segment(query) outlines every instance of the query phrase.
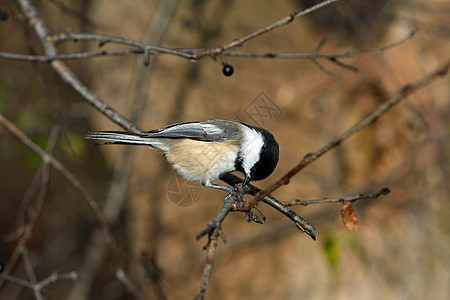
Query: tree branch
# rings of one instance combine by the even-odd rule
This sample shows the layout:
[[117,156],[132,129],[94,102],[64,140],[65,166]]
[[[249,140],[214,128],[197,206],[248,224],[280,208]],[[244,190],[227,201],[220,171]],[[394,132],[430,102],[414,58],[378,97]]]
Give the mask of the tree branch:
[[[197,60],[207,55],[197,56],[193,54],[200,51],[213,51],[213,49],[174,49],[151,45],[139,42],[111,36],[103,35],[80,33],[64,33],[52,37],[52,41],[59,41],[71,39],[76,41],[79,40],[93,40],[100,41],[99,46],[103,46],[106,43],[113,43],[136,47],[139,49],[93,51],[65,54],[45,55],[30,55],[0,52],[0,58],[23,61],[52,62],[58,60],[75,60],[96,57],[139,55],[151,55],[170,54],[193,60]],[[317,65],[319,69],[328,74],[333,74],[323,67],[317,60],[324,59],[336,65],[356,72],[358,68],[342,62],[341,59],[347,59],[366,54],[379,53],[398,46],[402,44],[413,37],[416,31],[412,31],[399,40],[385,46],[378,48],[348,51],[344,53],[330,54],[320,54],[319,52],[326,40],[323,40],[319,43],[314,52],[308,53],[274,53],[270,52],[262,53],[232,51],[230,50],[221,52],[222,56],[236,57],[241,58],[259,58],[282,59],[309,59]]]
[[207,255],[206,257],[204,270],[198,293],[194,299],[199,300],[204,299],[211,275],[214,261],[215,259],[216,251],[218,244],[218,238],[220,234],[220,228],[216,227],[213,232],[209,234],[208,242],[205,247],[207,251]]
[[233,209],[233,204],[236,200],[235,196],[230,194],[224,200],[224,204],[222,208],[219,212],[215,219],[211,221],[205,229],[196,235],[197,240],[207,234],[211,235],[213,231],[219,228],[220,229],[223,221],[231,210]]
[[[102,100],[97,96],[85,85],[79,79],[61,60],[54,60],[50,62],[50,66],[59,74],[61,78],[72,86],[75,90],[95,108],[115,123],[131,132],[142,132],[143,130],[120,114],[108,104]],[[17,0],[18,3],[23,13],[38,37],[44,49],[45,55],[52,57],[58,55],[57,49],[55,47],[51,38],[51,35],[45,23],[40,16],[38,12],[29,0]]]
[[[21,255],[23,256],[27,251],[27,244],[32,236],[35,227],[37,223],[45,201],[50,181],[50,165],[48,161],[44,161],[42,165],[42,170],[40,187],[36,202],[30,211],[29,219],[26,224],[21,224],[14,234],[14,236],[20,237],[19,241],[4,268],[3,274],[9,274],[19,260]],[[53,126],[50,135],[48,146],[48,151],[52,152],[57,139],[58,131],[59,126]],[[30,266],[25,262],[24,264],[28,273],[31,273]],[[2,286],[4,281],[0,281],[0,289]],[[23,216],[21,216],[20,221],[22,221]]]
[[321,148],[312,153],[308,153],[298,164],[278,180],[270,185],[264,190],[258,193],[255,197],[245,202],[239,203],[239,209],[248,209],[254,206],[255,204],[280,187],[289,183],[290,179],[307,166],[330,150],[341,144],[345,140],[357,132],[375,122],[380,116],[399,102],[414,92],[424,87],[440,77],[445,76],[448,72],[450,63],[448,60],[431,72],[415,82],[404,86],[391,98],[378,108],[352,127],[336,138],[332,140]]
[[0,123],[10,132],[19,139],[19,140],[43,159],[44,163],[48,163],[63,175],[79,193],[86,202],[92,211],[104,233],[106,242],[110,250],[114,262],[116,266],[116,274],[122,274],[120,278],[126,287],[140,299],[139,293],[135,286],[131,284],[131,281],[124,275],[125,273],[121,264],[119,255],[115,241],[107,223],[96,202],[76,177],[61,163],[50,154],[46,152],[39,147],[12,123],[1,114],[0,115]]
[[235,39],[227,44],[209,49],[173,49],[151,45],[147,45],[143,43],[126,39],[115,37],[81,33],[64,33],[51,36],[50,38],[52,42],[58,42],[66,40],[98,40],[100,47],[107,43],[116,43],[139,48],[147,51],[151,54],[159,53],[170,54],[183,57],[189,59],[193,59],[197,60],[206,56],[216,57],[218,55],[222,55],[226,51],[241,46],[246,42],[268,32],[280,27],[288,24],[298,17],[303,16],[340,0],[327,0],[301,11],[292,13],[288,16],[265,27],[240,38]]
[[0,274],[0,279],[5,280],[30,289],[33,290],[34,295],[36,299],[40,300],[44,299],[41,293],[42,290],[47,287],[51,284],[61,280],[74,280],[78,279],[78,274],[75,272],[71,272],[60,274],[55,272],[48,277],[39,282],[35,284],[19,278],[12,276],[4,274]]
[[388,195],[391,192],[389,188],[381,188],[378,192],[374,193],[364,194],[359,194],[354,196],[341,198],[325,198],[313,200],[303,200],[297,199],[290,201],[286,201],[282,202],[283,205],[288,206],[300,205],[305,206],[312,204],[336,203],[353,203],[359,200],[374,199],[384,195]]
[[[303,218],[293,211],[287,207],[281,202],[271,195],[268,195],[262,199],[263,202],[269,205],[280,212],[293,221],[296,227],[310,236],[314,240],[317,238],[318,232],[316,229]],[[237,176],[233,174],[227,174],[219,178],[223,181],[230,185],[230,186],[234,186],[239,183],[243,183],[243,180]],[[251,184],[247,184],[245,192],[254,196],[263,190]],[[238,209],[237,205],[235,205],[235,209]]]
[[[127,197],[128,187],[128,178],[131,172],[135,148],[133,147],[125,147],[121,152],[114,166],[113,175],[109,187],[108,193],[102,211],[108,223],[112,226],[117,223],[123,208],[123,204]],[[105,248],[104,244],[94,242],[99,236],[98,228],[91,234],[87,248],[83,255],[84,259],[79,268],[80,278],[74,285],[67,299],[72,300],[83,298],[88,298],[89,293],[95,281],[96,276],[101,265],[104,260]],[[145,111],[145,104],[146,96],[145,92],[151,78],[152,70],[152,64],[148,67],[143,67],[141,63],[136,60],[134,87],[130,88],[131,92],[127,100],[132,104],[128,114],[133,122],[137,122]],[[161,1],[153,15],[145,35],[143,41],[147,43],[159,43],[163,36],[179,0]],[[156,293],[160,299],[164,299],[165,297],[159,281],[155,280],[153,285]]]

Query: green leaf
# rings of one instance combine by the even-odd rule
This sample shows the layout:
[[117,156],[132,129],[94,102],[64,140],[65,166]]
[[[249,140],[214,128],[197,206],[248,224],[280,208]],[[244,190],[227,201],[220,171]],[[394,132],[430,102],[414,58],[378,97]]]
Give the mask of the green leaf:
[[334,235],[330,234],[326,234],[324,241],[322,245],[323,254],[324,254],[326,261],[328,265],[332,271],[336,271],[337,269],[340,257],[341,250],[337,240]]

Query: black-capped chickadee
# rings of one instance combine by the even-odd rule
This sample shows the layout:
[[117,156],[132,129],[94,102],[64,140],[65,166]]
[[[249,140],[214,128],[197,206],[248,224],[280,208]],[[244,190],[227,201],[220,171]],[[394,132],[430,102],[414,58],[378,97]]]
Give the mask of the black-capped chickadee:
[[141,134],[116,131],[99,131],[89,133],[85,138],[109,141],[101,144],[119,144],[146,145],[162,153],[172,165],[185,179],[200,183],[205,186],[231,192],[233,188],[214,184],[223,174],[235,171],[241,171],[245,176],[244,185],[253,180],[261,180],[269,176],[277,165],[279,157],[279,146],[271,133],[264,129],[248,125],[234,120],[218,119],[212,119],[199,122],[178,123],[159,129],[148,131]]

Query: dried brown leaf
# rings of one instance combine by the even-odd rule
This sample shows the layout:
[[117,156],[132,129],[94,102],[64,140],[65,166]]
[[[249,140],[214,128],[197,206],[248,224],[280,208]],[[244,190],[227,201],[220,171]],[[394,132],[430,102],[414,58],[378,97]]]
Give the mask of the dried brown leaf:
[[359,227],[358,221],[354,210],[352,204],[348,203],[344,203],[341,208],[341,215],[342,221],[345,227],[350,230],[358,229]]

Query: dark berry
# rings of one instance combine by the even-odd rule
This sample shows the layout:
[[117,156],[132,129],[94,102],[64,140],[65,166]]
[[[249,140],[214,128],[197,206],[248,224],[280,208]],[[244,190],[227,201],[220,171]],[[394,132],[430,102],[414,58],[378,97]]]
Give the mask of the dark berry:
[[222,71],[225,76],[231,76],[233,73],[234,72],[234,68],[230,65],[228,64],[224,64],[223,67]]

